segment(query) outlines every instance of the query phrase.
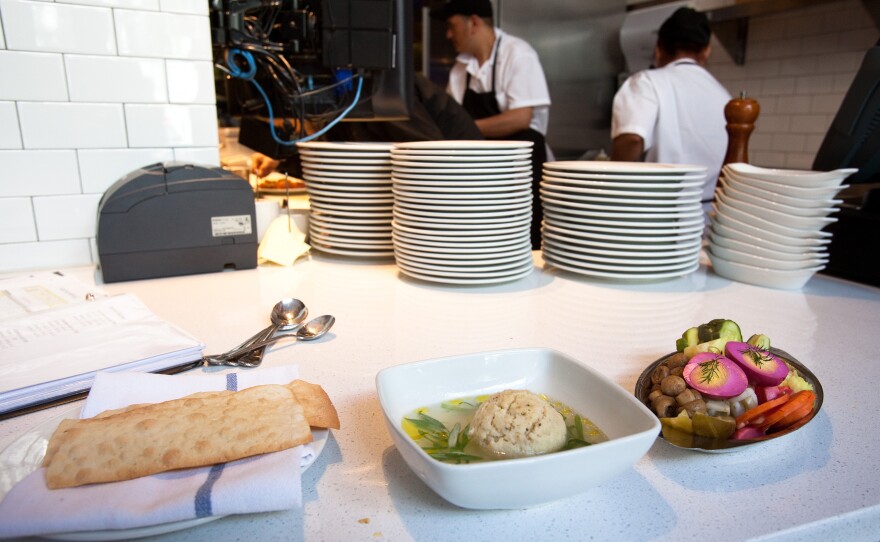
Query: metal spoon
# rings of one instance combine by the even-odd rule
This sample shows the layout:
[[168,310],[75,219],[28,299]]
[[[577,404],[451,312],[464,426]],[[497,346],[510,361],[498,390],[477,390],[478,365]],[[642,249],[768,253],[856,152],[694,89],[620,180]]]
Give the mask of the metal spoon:
[[[286,298],[274,306],[270,316],[271,321],[274,325],[269,327],[261,339],[267,339],[272,336],[280,330],[289,330],[298,329],[298,325],[304,321],[309,311],[302,302],[296,299],[290,298]],[[238,359],[239,363],[246,362],[246,366],[253,367],[257,366],[261,363],[267,347],[263,347],[252,351]]]
[[250,351],[248,347],[259,341],[267,339],[281,329],[294,329],[306,318],[308,311],[304,303],[296,298],[284,298],[274,305],[270,317],[273,323],[259,332],[225,353],[217,355],[205,356],[206,361],[210,364],[215,365],[221,363],[213,363],[212,360],[230,360],[245,351]]
[[[311,320],[307,323],[298,328],[295,332],[287,332],[278,334],[270,339],[267,345],[273,343],[280,338],[289,337],[293,336],[299,341],[310,341],[315,340],[323,336],[332,328],[335,323],[335,317],[331,315],[322,315]],[[252,366],[245,355],[237,360],[238,365],[249,367],[259,366],[259,362]]]

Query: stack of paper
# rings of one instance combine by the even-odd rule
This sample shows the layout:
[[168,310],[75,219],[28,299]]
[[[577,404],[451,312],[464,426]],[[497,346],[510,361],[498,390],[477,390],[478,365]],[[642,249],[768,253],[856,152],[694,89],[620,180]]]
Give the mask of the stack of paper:
[[24,409],[88,391],[98,370],[156,372],[190,365],[200,360],[204,345],[184,331],[157,317],[135,296],[128,294],[109,296],[100,294],[93,296],[79,295],[83,288],[71,279],[53,279],[49,274],[31,278],[30,282],[19,279],[0,280],[0,417]]

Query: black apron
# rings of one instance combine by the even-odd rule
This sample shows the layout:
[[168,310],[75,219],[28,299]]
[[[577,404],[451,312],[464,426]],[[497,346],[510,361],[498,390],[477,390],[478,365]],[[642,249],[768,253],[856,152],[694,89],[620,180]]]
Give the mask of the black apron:
[[[533,197],[532,208],[531,237],[532,248],[536,250],[541,248],[541,234],[540,230],[543,217],[543,211],[539,195],[539,190],[542,173],[542,167],[547,158],[544,135],[530,127],[522,131],[500,138],[486,138],[488,139],[530,141],[534,143],[532,150],[532,191]],[[491,92],[480,93],[473,91],[470,87],[471,74],[467,74],[465,89],[462,105],[467,112],[476,120],[501,114],[495,95],[495,80],[498,50],[500,49],[500,38],[499,36],[493,61]]]

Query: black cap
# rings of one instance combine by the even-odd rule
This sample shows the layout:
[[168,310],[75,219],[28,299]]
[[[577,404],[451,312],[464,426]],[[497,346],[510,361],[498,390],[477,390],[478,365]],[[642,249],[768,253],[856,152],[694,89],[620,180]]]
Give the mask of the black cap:
[[489,18],[493,17],[493,10],[490,0],[447,0],[431,10],[431,17],[437,19],[445,20],[454,15],[466,15],[464,16],[476,15],[482,18]]
[[671,43],[681,42],[704,46],[710,44],[711,32],[708,19],[704,13],[696,11],[690,8],[682,7],[677,10],[661,25],[658,35],[658,40]]

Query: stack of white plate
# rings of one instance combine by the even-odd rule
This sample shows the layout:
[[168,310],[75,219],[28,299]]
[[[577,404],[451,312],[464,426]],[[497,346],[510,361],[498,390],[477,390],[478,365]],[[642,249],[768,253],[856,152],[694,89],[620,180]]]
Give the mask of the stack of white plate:
[[649,163],[593,161],[559,161],[545,163],[541,185],[541,196],[544,212],[542,235],[542,250],[545,261],[558,268],[591,277],[615,280],[656,280],[685,275],[698,269],[704,218],[700,201],[707,168],[701,166]]
[[511,281],[527,276],[533,269],[530,240],[531,208],[531,142],[509,141],[431,141],[394,144],[392,152],[394,204],[393,238],[395,259],[401,272],[413,278],[449,284],[489,284]]
[[831,234],[821,230],[838,219],[828,216],[836,211],[841,201],[833,198],[844,187],[843,180],[857,170],[844,169],[827,172],[769,169],[738,163],[724,166],[716,194],[715,214],[710,235],[709,256],[717,273],[730,279],[763,286],[786,289],[799,289],[817,272],[823,269],[828,261],[827,245],[831,242]]
[[308,142],[298,144],[303,170],[303,176],[310,203],[309,230],[310,245],[319,251],[337,255],[372,258],[393,256],[391,228],[393,196],[391,186],[391,143],[348,143]]

